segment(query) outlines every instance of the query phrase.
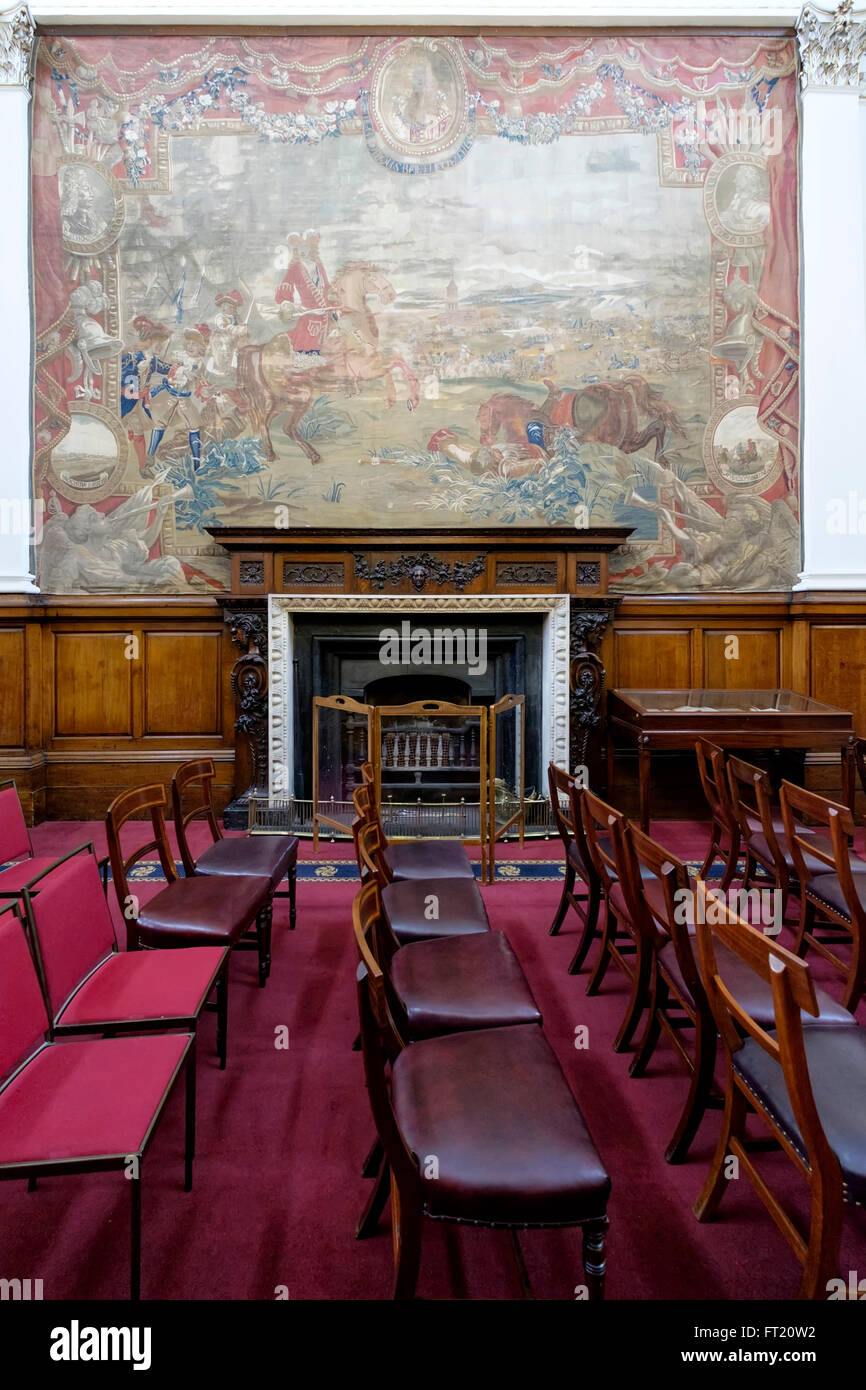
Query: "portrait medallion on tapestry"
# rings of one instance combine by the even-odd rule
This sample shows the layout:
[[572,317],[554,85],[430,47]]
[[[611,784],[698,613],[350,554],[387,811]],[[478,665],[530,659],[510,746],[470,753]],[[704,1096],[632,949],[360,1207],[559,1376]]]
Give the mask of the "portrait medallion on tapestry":
[[763,243],[771,217],[770,182],[765,160],[760,155],[744,152],[725,156],[716,161],[707,176],[704,191],[705,212],[712,232],[723,244],[736,247],[757,246]]
[[116,180],[107,170],[79,157],[69,157],[61,161],[58,171],[61,233],[65,250],[81,255],[97,255],[116,242],[124,222],[125,212],[123,196]]
[[453,154],[465,140],[469,127],[469,103],[463,68],[458,52],[447,39],[406,39],[385,52],[373,74],[368,109],[369,121],[379,142],[402,160],[428,164]]
[[722,492],[741,492],[766,493],[780,477],[783,462],[778,442],[763,428],[758,419],[758,403],[756,399],[741,398],[734,403],[726,403],[715,411],[709,421],[705,439],[705,458],[708,474]]

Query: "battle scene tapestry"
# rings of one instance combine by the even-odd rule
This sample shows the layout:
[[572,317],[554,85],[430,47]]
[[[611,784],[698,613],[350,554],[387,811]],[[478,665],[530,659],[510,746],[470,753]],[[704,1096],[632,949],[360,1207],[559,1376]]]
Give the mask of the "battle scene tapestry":
[[800,568],[796,61],[793,40],[741,36],[175,36],[53,36],[39,41],[33,105],[34,490],[45,506],[37,579],[47,593],[209,592],[225,586],[228,562],[207,529],[224,525],[437,527],[630,525],[634,534],[613,558],[613,588],[636,593],[787,589]]

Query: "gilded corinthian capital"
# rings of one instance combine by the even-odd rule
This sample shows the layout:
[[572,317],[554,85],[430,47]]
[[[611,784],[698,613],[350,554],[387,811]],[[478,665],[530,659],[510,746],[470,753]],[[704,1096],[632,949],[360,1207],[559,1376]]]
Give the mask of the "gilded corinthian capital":
[[853,11],[853,0],[843,0],[835,10],[828,10],[809,4],[804,7],[797,25],[797,32],[801,62],[800,81],[802,89],[857,89],[862,85],[861,68],[866,49],[866,11]]
[[0,10],[0,86],[20,86],[29,92],[31,85],[31,55],[35,34],[34,24],[28,8],[24,3],[8,9]]

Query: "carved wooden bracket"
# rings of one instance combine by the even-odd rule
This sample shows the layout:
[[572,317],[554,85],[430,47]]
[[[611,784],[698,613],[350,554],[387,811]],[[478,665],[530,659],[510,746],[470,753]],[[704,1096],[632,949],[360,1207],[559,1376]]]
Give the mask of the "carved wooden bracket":
[[570,661],[569,674],[570,692],[569,747],[571,770],[586,763],[591,739],[601,722],[600,708],[606,676],[605,668],[597,650],[611,621],[617,602],[615,597],[600,597],[584,603],[572,596],[570,603]]
[[249,796],[268,787],[268,646],[266,600],[259,606],[252,600],[246,600],[243,609],[225,607],[224,620],[230,629],[232,640],[241,652],[234,664],[230,678],[236,707],[235,729],[238,736],[236,754],[236,795],[225,812],[225,824],[230,828],[241,828],[247,825]]

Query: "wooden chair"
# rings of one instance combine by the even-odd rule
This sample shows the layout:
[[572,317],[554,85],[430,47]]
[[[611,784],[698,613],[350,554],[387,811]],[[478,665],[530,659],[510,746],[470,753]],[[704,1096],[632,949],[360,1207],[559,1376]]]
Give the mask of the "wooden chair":
[[[558,933],[569,907],[573,909],[581,925],[581,935],[575,954],[569,966],[569,973],[575,974],[579,972],[598,929],[598,919],[601,900],[601,887],[587,844],[580,807],[583,789],[576,786],[574,777],[550,762],[548,775],[551,811],[565,851],[565,878],[561,897],[550,931],[551,936]],[[586,886],[586,893],[575,893],[575,884],[578,877]]]
[[358,832],[363,825],[373,822],[378,826],[388,881],[445,878],[475,879],[474,869],[461,841],[433,838],[391,842],[387,838],[381,824],[372,786],[365,783],[353,790],[353,802],[356,814],[352,829],[358,857],[357,840]]
[[711,832],[710,843],[700,871],[700,876],[705,877],[717,857],[722,857],[724,866],[721,881],[722,890],[726,890],[736,875],[740,851],[740,830],[731,802],[726,771],[726,753],[722,748],[705,739],[698,739],[695,744],[699,776],[711,819]]
[[[580,811],[589,855],[599,881],[600,889],[605,905],[605,917],[599,956],[587,986],[587,996],[598,993],[610,962],[614,961],[630,982],[634,983],[637,964],[638,943],[632,928],[627,904],[621,887],[618,882],[618,869],[612,837],[614,827],[621,831],[625,825],[625,816],[589,791],[584,789],[580,802]],[[630,1020],[634,1027],[631,1008],[614,1046],[619,1050],[626,1046],[624,1031]]]
[[[842,1001],[846,1008],[856,1009],[866,984],[866,865],[852,859],[851,850],[855,826],[850,809],[802,788],[783,781],[780,797],[787,838],[800,887],[800,913],[794,950],[799,957],[812,948],[830,962],[845,979]],[[829,847],[825,847],[825,839],[804,832],[796,822],[806,816],[828,831]],[[846,961],[834,949],[839,944],[850,945],[850,958]],[[815,858],[824,871],[813,875],[810,864]],[[832,925],[829,930],[817,932],[821,920]]]
[[[239,949],[255,949],[258,954],[260,986],[266,984],[270,963],[268,904],[270,887],[264,877],[223,877],[195,875],[191,878],[179,878],[170,852],[165,821],[166,794],[163,785],[154,784],[120,794],[111,804],[105,817],[113,880],[121,914],[127,926],[127,948],[219,945]],[[142,905],[130,890],[129,869],[156,851],[168,885]],[[153,838],[126,854],[120,837],[124,827],[142,813],[148,814]]]
[[412,1298],[419,1274],[422,1217],[511,1230],[521,1267],[516,1231],[535,1227],[582,1226],[583,1265],[590,1298],[603,1297],[609,1179],[557,1060],[540,1028],[519,1025],[426,1038],[407,1046],[393,1017],[383,972],[367,941],[358,894],[354,911],[354,928],[359,955],[358,994],[366,1083],[374,1120],[390,1173],[395,1270],[393,1298]]
[[[758,767],[732,755],[728,758],[727,771],[730,798],[745,851],[745,863],[742,878],[743,887],[767,886],[767,877],[782,896],[782,910],[785,915],[790,890],[793,867],[784,834],[778,831],[773,819],[773,800],[772,785],[768,774]],[[756,870],[762,868],[766,876],[762,881]]]
[[[177,769],[171,784],[174,825],[185,873],[231,877],[244,876],[264,876],[269,882],[271,900],[275,897],[288,897],[290,904],[290,930],[296,926],[296,882],[299,841],[297,836],[261,834],[230,838],[223,836],[213,804],[214,763],[210,758],[187,761]],[[191,820],[204,818],[213,842],[195,858],[190,849],[187,828]],[[278,885],[287,878],[289,891],[279,890]]]
[[[432,938],[403,948],[390,928],[377,884],[371,879],[358,892],[355,913],[369,950],[382,971],[392,1013],[402,1040],[407,1042],[459,1032],[526,1024],[541,1025],[542,1018],[520,965],[504,933],[487,931],[468,935]],[[380,1165],[376,1184],[355,1233],[359,1239],[373,1234],[389,1194],[389,1177],[386,1165]],[[372,1155],[381,1160],[381,1151],[374,1148],[364,1165],[364,1176],[373,1176]]]
[[[735,1159],[804,1267],[799,1295],[802,1299],[826,1299],[829,1280],[837,1276],[844,1201],[861,1204],[866,1200],[866,1033],[853,1022],[823,1027],[804,1027],[804,1016],[815,1019],[820,1010],[807,964],[720,904],[706,923],[707,886],[698,880],[696,934],[702,980],[724,1045],[727,1065],[724,1122],[709,1173],[693,1211],[701,1222],[716,1214],[731,1174],[730,1159]],[[809,1185],[810,1218],[808,1231],[803,1233],[754,1164],[746,1123],[750,1114],[757,1115]],[[774,1005],[773,1032],[754,1018],[729,974],[728,961],[739,960],[771,990]],[[727,961],[719,960],[722,947],[727,951]]]
[[[442,878],[397,880],[390,878],[382,848],[383,838],[378,821],[360,827],[355,835],[361,883],[374,882],[379,890],[389,931],[398,945],[402,945],[445,937],[457,937],[489,932],[489,922],[481,893],[475,880]],[[435,903],[435,913],[430,910],[431,896]]]

